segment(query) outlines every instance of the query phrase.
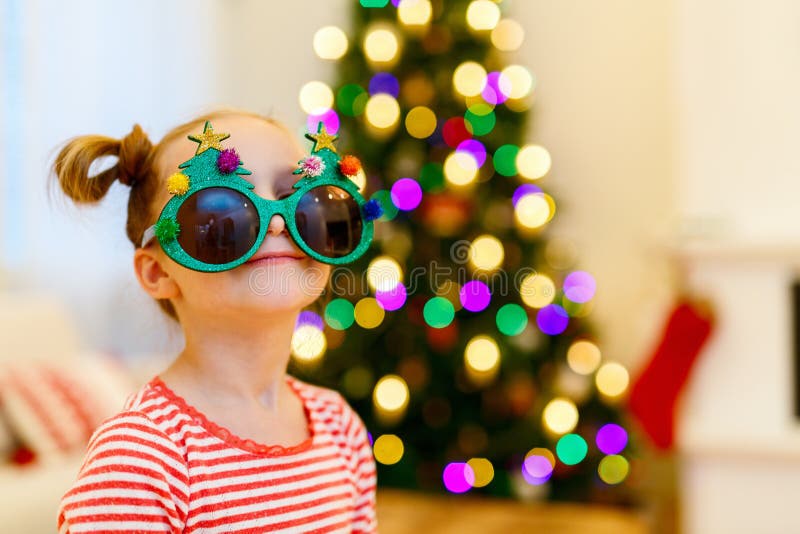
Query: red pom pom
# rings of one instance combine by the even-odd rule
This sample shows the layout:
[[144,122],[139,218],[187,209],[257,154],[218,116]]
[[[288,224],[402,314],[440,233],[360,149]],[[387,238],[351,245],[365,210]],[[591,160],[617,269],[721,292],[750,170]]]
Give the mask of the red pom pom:
[[361,164],[358,158],[354,156],[350,155],[346,155],[340,160],[339,165],[340,170],[343,175],[348,176],[355,176],[361,168]]

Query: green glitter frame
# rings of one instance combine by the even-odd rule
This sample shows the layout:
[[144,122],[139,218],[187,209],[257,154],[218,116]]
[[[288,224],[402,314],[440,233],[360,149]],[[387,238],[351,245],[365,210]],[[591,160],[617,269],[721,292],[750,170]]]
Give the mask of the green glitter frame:
[[[164,252],[174,261],[192,270],[203,272],[218,272],[232,269],[248,261],[262,244],[268,230],[269,222],[274,215],[281,215],[292,239],[303,252],[319,262],[336,265],[351,263],[363,255],[371,244],[374,233],[373,222],[365,213],[364,207],[367,202],[354,182],[340,172],[338,166],[339,158],[335,151],[328,148],[315,149],[319,142],[313,135],[307,134],[308,138],[315,141],[315,148],[310,155],[319,157],[325,163],[325,170],[318,176],[303,176],[293,186],[294,190],[289,196],[279,200],[265,199],[254,192],[255,185],[240,176],[252,173],[240,165],[233,173],[225,174],[219,171],[216,164],[220,151],[216,148],[207,148],[179,166],[189,178],[189,188],[184,194],[175,194],[163,208],[156,223],[146,230],[142,242],[143,248],[156,236]],[[259,233],[250,249],[238,259],[224,264],[209,264],[192,257],[180,245],[177,239],[180,229],[176,216],[183,203],[196,192],[212,187],[222,187],[234,190],[242,194],[252,202],[260,218]],[[322,186],[332,186],[340,188],[352,196],[358,205],[362,220],[361,240],[355,249],[344,257],[331,258],[320,254],[309,247],[299,234],[294,215],[298,204],[304,194],[313,189]],[[210,128],[213,135],[213,129],[207,121],[204,132]],[[318,131],[326,135],[321,122]],[[300,174],[299,168],[294,174]]]

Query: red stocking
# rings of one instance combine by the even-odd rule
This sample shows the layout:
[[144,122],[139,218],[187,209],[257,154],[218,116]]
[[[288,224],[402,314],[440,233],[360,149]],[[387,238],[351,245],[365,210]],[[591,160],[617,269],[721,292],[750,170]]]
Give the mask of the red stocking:
[[633,385],[629,399],[629,407],[655,445],[661,449],[671,449],[674,441],[675,413],[676,402],[688,378],[690,372],[704,344],[712,331],[713,317],[699,306],[688,301],[682,301],[673,309],[664,329],[658,346],[643,371]]

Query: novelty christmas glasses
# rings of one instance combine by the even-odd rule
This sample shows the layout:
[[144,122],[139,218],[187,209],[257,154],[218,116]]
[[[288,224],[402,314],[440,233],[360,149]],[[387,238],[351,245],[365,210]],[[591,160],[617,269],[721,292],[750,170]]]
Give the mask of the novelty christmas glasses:
[[291,238],[308,256],[327,264],[346,264],[359,258],[370,245],[373,234],[373,220],[381,215],[380,205],[374,200],[365,201],[352,179],[360,171],[360,162],[353,156],[339,157],[333,144],[337,137],[326,132],[321,122],[317,132],[305,135],[314,142],[311,154],[300,162],[294,173],[303,175],[293,186],[294,191],[287,197],[277,200],[264,199],[253,192],[254,185],[241,176],[252,173],[243,167],[238,155],[233,148],[223,149],[220,143],[230,134],[215,133],[210,123],[206,121],[202,135],[188,137],[199,144],[195,156],[178,166],[182,171],[169,177],[167,187],[173,196],[164,207],[156,223],[145,231],[141,247],[145,247],[155,236],[169,257],[185,267],[201,272],[218,272],[234,268],[248,260],[262,244],[272,215],[282,215]]

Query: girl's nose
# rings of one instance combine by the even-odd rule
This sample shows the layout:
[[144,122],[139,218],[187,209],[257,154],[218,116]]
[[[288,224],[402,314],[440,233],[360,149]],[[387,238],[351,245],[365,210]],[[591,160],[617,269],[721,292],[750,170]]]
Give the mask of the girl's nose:
[[285,221],[281,215],[276,214],[271,217],[267,231],[268,234],[279,235],[286,231],[286,226]]

